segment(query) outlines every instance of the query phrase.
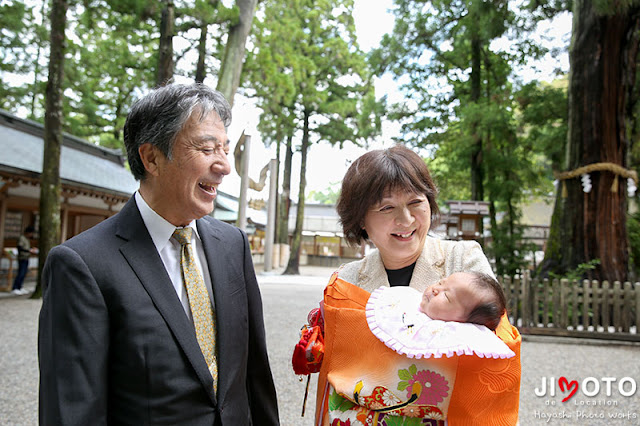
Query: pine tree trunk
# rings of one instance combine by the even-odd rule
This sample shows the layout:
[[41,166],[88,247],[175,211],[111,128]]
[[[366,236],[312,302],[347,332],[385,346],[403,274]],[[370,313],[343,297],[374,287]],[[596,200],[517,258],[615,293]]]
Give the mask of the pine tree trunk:
[[160,26],[160,38],[157,76],[156,85],[161,86],[166,85],[173,77],[174,66],[173,57],[173,47],[172,40],[174,31],[175,15],[175,7],[172,0],[165,0],[165,6],[162,12]]
[[490,198],[489,205],[489,211],[490,221],[492,233],[492,244],[494,248],[493,251],[493,256],[495,263],[495,273],[502,276],[502,258],[497,249],[494,249],[499,242],[495,235],[498,228],[497,213],[494,200]]
[[[626,167],[629,142],[626,129],[629,94],[634,84],[640,22],[640,6],[630,7],[625,14],[598,13],[590,0],[576,0],[574,4],[574,24],[570,57],[569,114],[569,130],[566,163],[566,172],[593,163],[604,162]],[[545,256],[545,264],[555,262],[559,268],[554,272],[562,274],[575,269],[581,264],[598,258],[601,263],[588,277],[601,280],[626,280],[628,273],[628,247],[626,227],[626,180],[609,171],[590,173],[592,188],[590,193],[583,192],[580,177],[564,180],[568,197],[562,198],[562,184],[558,190],[558,200],[555,205],[554,218],[558,221],[552,225],[549,241],[553,250]],[[560,259],[549,259],[553,252],[559,253]]]
[[67,0],[53,0],[50,15],[51,28],[50,39],[49,74],[46,90],[45,125],[43,167],[40,184],[39,229],[39,258],[37,284],[33,297],[39,299],[42,295],[42,270],[49,251],[60,242],[60,198],[61,192],[60,169],[60,157],[62,141],[63,88],[62,84],[64,72],[64,65],[66,16],[68,5]]
[[306,109],[304,113],[303,134],[301,148],[301,169],[298,202],[296,218],[296,222],[291,249],[290,257],[286,268],[283,275],[299,275],[299,265],[301,248],[302,230],[304,218],[305,197],[306,179],[306,168],[307,154],[309,143],[309,114]]
[[225,97],[231,106],[233,106],[233,99],[239,85],[244,61],[246,41],[251,28],[257,4],[257,0],[236,0],[236,4],[239,10],[239,20],[237,24],[232,26],[229,32],[224,55],[221,66],[217,88]]
[[[36,57],[34,63],[34,75],[30,108],[30,114],[28,118],[35,120],[36,118],[36,103],[38,95],[38,83],[40,75],[40,61],[41,53],[43,49],[43,45],[45,41],[38,37],[37,40],[37,50]],[[43,0],[42,5],[40,10],[40,14],[44,17],[46,12],[47,0]]]
[[[471,124],[472,139],[471,168],[471,200],[484,200],[482,157],[483,146],[482,141],[482,137],[480,133],[478,119],[474,117],[474,121]],[[472,60],[470,81],[471,79],[471,92],[470,97],[472,102],[476,104],[480,101],[482,85],[481,84],[482,64],[481,60],[482,52],[482,47],[479,33],[479,29],[476,22],[472,29],[471,44],[471,54]]]
[[207,53],[206,45],[207,39],[207,29],[208,25],[203,22],[200,29],[201,31],[199,43],[198,48],[198,59],[196,68],[195,81],[197,83],[202,83],[206,77],[205,60]]

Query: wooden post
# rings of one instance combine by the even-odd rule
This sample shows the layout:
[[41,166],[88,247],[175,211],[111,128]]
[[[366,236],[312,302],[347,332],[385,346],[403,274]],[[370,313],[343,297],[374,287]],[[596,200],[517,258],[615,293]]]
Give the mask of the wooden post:
[[524,300],[522,292],[522,286],[517,286],[513,276],[509,276],[505,278],[507,279],[510,287],[514,295],[514,310],[520,323],[520,326],[524,326],[524,319],[523,314],[524,304]]
[[635,313],[636,311],[635,320],[636,334],[640,336],[640,283],[636,282],[634,286],[635,294]]
[[513,280],[511,276],[504,276],[503,279],[507,284],[510,289],[512,296],[512,302],[514,321],[514,325],[518,325],[518,320],[521,327],[523,325],[522,308],[522,303],[523,303],[521,295],[521,288],[516,287]]
[[[5,192],[0,191],[0,253],[4,253],[4,233],[6,217],[7,209],[7,196]],[[0,190],[8,184],[5,182],[3,187]]]
[[614,332],[621,331],[622,326],[621,321],[621,302],[622,294],[621,285],[620,281],[615,281],[613,285],[612,300],[613,318],[613,322]]
[[578,290],[580,285],[576,280],[572,284],[572,318],[571,323],[573,330],[576,330],[578,325],[578,319],[580,314],[579,305],[579,301]]
[[241,178],[241,184],[239,200],[239,206],[237,222],[237,227],[245,231],[247,223],[246,213],[248,200],[249,176],[248,177],[249,169],[249,159],[251,136],[249,135],[245,135],[244,140],[244,146],[242,154],[242,160],[241,169],[242,173]]
[[66,197],[62,203],[61,212],[61,228],[60,243],[64,243],[68,234],[69,207]]
[[529,284],[525,273],[521,275],[522,301],[522,321],[523,327],[528,328],[531,324],[529,310],[529,305],[530,301],[529,294]]
[[264,268],[265,272],[271,271],[273,264],[273,251],[275,235],[276,219],[277,182],[276,170],[277,170],[277,159],[271,159],[269,165],[269,180],[270,178],[268,205],[267,212],[267,223],[265,239],[264,262]]
[[556,328],[560,327],[561,322],[560,301],[560,297],[562,282],[555,278],[552,283],[552,310],[551,308],[553,326]]
[[631,324],[631,305],[633,301],[633,294],[631,284],[630,282],[624,282],[624,291],[622,299],[623,306],[622,307],[622,332],[629,333]]
[[601,304],[600,299],[602,291],[601,286],[599,282],[594,279],[591,283],[591,289],[592,303],[593,317],[592,321],[593,325],[593,332],[599,332],[598,328],[602,326],[601,313]]
[[609,333],[609,329],[610,321],[609,322],[610,315],[610,300],[609,281],[602,281],[602,299],[601,297],[602,304],[602,325],[605,333]]
[[567,293],[569,282],[567,279],[563,279],[560,281],[559,294],[559,302],[557,306],[556,311],[558,314],[560,323],[559,324],[559,328],[566,329],[568,324],[568,320],[567,297]]
[[511,280],[509,276],[502,276],[498,276],[497,278],[499,282],[502,286],[504,290],[507,300],[507,307],[508,315],[510,315],[512,324],[517,327],[518,315],[518,302],[519,298],[515,290],[511,284]]
[[590,299],[591,301],[590,295],[589,280],[583,280],[582,287],[582,323],[584,331],[588,331],[589,325],[589,311]]
[[548,327],[549,321],[549,304],[550,306],[549,297],[549,279],[545,278],[543,281],[543,319],[542,323],[545,328]]

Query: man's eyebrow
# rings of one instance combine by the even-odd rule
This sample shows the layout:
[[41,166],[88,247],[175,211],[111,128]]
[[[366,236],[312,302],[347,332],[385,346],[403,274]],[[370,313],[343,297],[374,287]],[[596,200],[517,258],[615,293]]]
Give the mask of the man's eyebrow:
[[210,142],[212,141],[217,144],[221,144],[225,146],[229,146],[230,142],[229,138],[225,138],[224,142],[219,139],[218,137],[211,135],[205,135],[197,139],[197,142],[203,143],[206,142]]

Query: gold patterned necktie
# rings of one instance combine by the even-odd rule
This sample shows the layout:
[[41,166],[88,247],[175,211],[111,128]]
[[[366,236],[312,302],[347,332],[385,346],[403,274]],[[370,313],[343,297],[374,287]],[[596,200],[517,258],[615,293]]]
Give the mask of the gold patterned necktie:
[[186,287],[188,298],[196,333],[196,337],[209,369],[213,378],[214,389],[217,393],[218,370],[217,366],[215,313],[203,279],[196,266],[195,257],[195,253],[192,247],[191,242],[192,228],[187,227],[185,228],[178,228],[174,231],[173,236],[181,246],[181,266],[184,283]]

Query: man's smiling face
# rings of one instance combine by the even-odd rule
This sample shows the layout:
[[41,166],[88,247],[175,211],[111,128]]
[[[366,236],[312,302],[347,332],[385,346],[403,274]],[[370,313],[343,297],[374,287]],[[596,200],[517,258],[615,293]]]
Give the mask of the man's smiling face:
[[210,213],[214,207],[214,201],[217,195],[217,186],[221,183],[224,176],[230,173],[230,167],[227,157],[229,150],[229,142],[224,124],[215,112],[209,113],[202,121],[198,120],[199,115],[196,110],[177,137],[172,150],[172,159],[168,159],[158,152],[155,172],[150,177],[150,194],[145,194],[145,199],[158,214],[174,225],[183,226]]

